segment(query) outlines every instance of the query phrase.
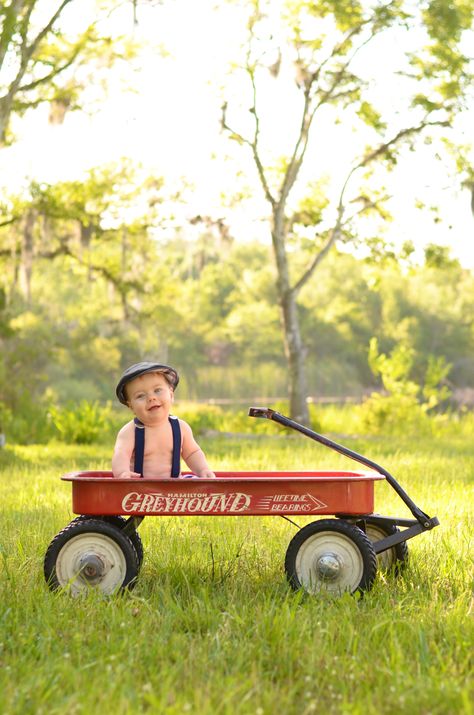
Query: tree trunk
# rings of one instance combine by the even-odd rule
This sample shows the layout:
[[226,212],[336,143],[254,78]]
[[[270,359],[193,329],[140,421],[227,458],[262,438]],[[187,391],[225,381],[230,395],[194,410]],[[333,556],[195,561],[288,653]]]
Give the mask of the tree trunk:
[[273,218],[272,240],[277,270],[277,289],[280,306],[284,337],[285,354],[287,359],[288,369],[288,385],[290,404],[290,417],[298,422],[309,425],[309,412],[306,400],[307,394],[307,389],[304,359],[304,351],[301,336],[296,296],[290,285],[288,260],[285,248],[285,239],[284,218],[282,212],[276,208]]
[[8,94],[0,99],[0,146],[4,144],[6,140],[7,136],[7,129],[10,116],[11,112],[11,107],[12,103]]
[[309,413],[307,401],[307,388],[304,357],[304,350],[301,337],[298,314],[298,309],[294,293],[290,291],[280,299],[285,340],[285,350],[288,366],[288,382],[291,418],[298,422],[309,426]]
[[31,305],[32,296],[31,291],[31,285],[33,265],[34,245],[34,240],[33,233],[36,219],[36,215],[33,210],[29,210],[26,216],[23,229],[23,233],[21,261],[24,294],[27,305]]

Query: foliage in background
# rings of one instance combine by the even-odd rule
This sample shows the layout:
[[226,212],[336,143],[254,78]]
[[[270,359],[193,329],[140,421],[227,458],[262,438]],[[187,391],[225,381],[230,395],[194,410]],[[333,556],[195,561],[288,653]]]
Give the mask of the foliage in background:
[[413,370],[415,350],[401,343],[394,347],[389,355],[380,352],[377,338],[372,338],[369,345],[369,365],[375,377],[379,375],[385,392],[373,393],[359,409],[363,428],[372,431],[404,432],[408,430],[413,433],[429,431],[436,427],[437,419],[429,420],[429,412],[450,398],[451,392],[445,382],[451,369],[443,357],[427,356],[427,365],[422,386],[410,378]]
[[[331,405],[309,404],[310,427],[317,432],[325,434],[335,434],[338,440],[351,439],[355,435],[381,434],[399,437],[406,434],[438,436],[442,434],[462,435],[472,429],[474,414],[465,409],[429,415],[422,404],[399,395],[382,395],[375,393],[361,405]],[[75,406],[51,406],[35,411],[31,422],[23,417],[14,415],[7,408],[0,406],[0,433],[5,434],[7,444],[40,444],[60,442],[79,445],[106,444],[111,448],[119,430],[132,416],[126,411],[84,401]],[[223,435],[231,435],[242,438],[277,437],[287,434],[286,430],[273,421],[249,418],[248,407],[222,406],[184,401],[176,403],[173,413],[190,424],[197,438],[219,438]],[[270,401],[263,404],[288,416],[289,412],[288,402]]]
[[[223,89],[222,124],[230,139],[243,146],[251,160],[262,198],[267,201],[268,229],[276,271],[275,283],[287,363],[290,415],[305,424],[309,419],[306,398],[308,393],[306,363],[300,316],[300,293],[331,250],[340,245],[359,245],[372,239],[363,228],[365,219],[376,228],[376,240],[383,238],[384,226],[391,217],[388,208],[389,195],[385,186],[394,167],[406,157],[406,148],[413,150],[423,135],[426,141],[438,140],[447,133],[469,100],[473,74],[472,57],[463,49],[472,37],[474,10],[463,1],[438,0],[425,4],[406,2],[373,3],[350,0],[284,2],[276,4],[270,0],[245,3],[247,32],[238,59],[232,65],[232,74],[240,77],[245,90],[234,95],[228,88]],[[391,71],[404,78],[398,86],[398,102],[404,106],[403,113],[375,99],[380,78],[373,72],[384,49],[383,43],[395,42],[390,55]],[[267,100],[272,82],[291,105],[295,120],[293,126],[272,122],[277,107]],[[339,171],[332,174],[328,183],[317,142],[332,145]],[[345,131],[350,127],[353,139],[343,146]],[[292,259],[306,253],[304,265]],[[311,172],[304,178],[304,171],[311,158]],[[329,116],[331,133],[323,121]]]
[[[80,242],[74,248],[72,224],[61,217],[57,230],[70,239],[71,253],[42,258],[40,233],[30,269],[29,293],[22,278],[21,246],[0,256],[3,271],[0,276],[5,301],[0,306],[0,401],[12,416],[8,424],[10,439],[32,442],[49,440],[54,432],[44,419],[50,405],[62,406],[83,401],[104,403],[114,399],[114,387],[123,366],[148,357],[176,365],[182,377],[177,395],[179,401],[224,398],[249,404],[271,398],[273,402],[286,398],[287,381],[268,248],[257,243],[220,245],[218,234],[208,235],[205,243],[150,237],[143,226],[134,234],[124,230],[97,230],[80,254]],[[409,380],[424,389],[423,400],[431,409],[446,398],[448,388],[455,393],[474,384],[474,276],[455,261],[421,265],[376,258],[359,259],[344,253],[334,253],[301,294],[302,333],[305,345],[309,392],[314,398],[357,399],[374,390],[375,378],[368,365],[366,345],[376,335],[380,353],[388,356],[398,344],[410,352],[412,365]],[[133,254],[135,285],[115,282],[130,279],[119,271],[120,261],[132,261],[126,246],[135,246]],[[12,227],[0,228],[0,240],[13,241]],[[443,374],[444,393],[435,392],[445,365],[451,365],[449,375]]]
[[[243,96],[243,134],[231,137],[247,145],[258,166],[275,225],[288,238],[288,293],[282,292],[281,267],[275,264],[271,246],[250,236],[240,245],[234,238],[230,214],[185,216],[186,179],[179,188],[160,175],[148,176],[126,159],[113,166],[94,167],[83,177],[50,183],[27,180],[20,195],[3,195],[0,202],[0,398],[4,427],[12,440],[45,441],[60,432],[45,418],[51,406],[58,416],[73,403],[105,404],[112,396],[118,374],[129,363],[150,358],[175,364],[182,376],[178,398],[189,401],[220,398],[228,400],[286,399],[289,393],[288,344],[282,337],[280,306],[298,301],[296,316],[300,333],[298,360],[303,361],[309,398],[359,399],[373,390],[374,377],[367,363],[366,344],[376,335],[383,355],[403,344],[413,357],[410,381],[424,387],[423,404],[431,410],[445,400],[434,378],[450,364],[449,389],[456,393],[474,386],[474,277],[440,246],[428,245],[423,266],[412,262],[410,241],[399,251],[386,242],[383,225],[390,217],[384,206],[387,195],[367,169],[380,159],[383,174],[402,158],[397,145],[410,147],[417,132],[452,122],[468,86],[471,59],[460,51],[465,31],[472,26],[472,10],[466,3],[441,0],[420,7],[401,3],[290,3],[285,17],[273,3],[242,3],[237,17],[250,16],[249,36],[240,67],[254,92]],[[99,59],[103,66],[93,79],[101,82],[127,45],[107,46],[107,34],[77,27],[75,40],[68,36],[67,14],[76,4],[64,0],[48,15],[48,2],[12,2],[0,11],[0,70],[11,69],[13,74],[0,74],[0,103],[7,127],[11,117],[48,100],[56,110],[76,107],[82,70]],[[420,35],[409,32],[408,12],[415,14],[426,40],[422,53],[405,55],[408,85],[415,79],[413,132],[401,130],[402,115],[392,112],[386,123],[369,95],[354,59],[394,26],[409,42],[419,43]],[[330,209],[331,180],[313,173],[308,186],[299,171],[310,143],[309,131],[315,114],[324,105],[338,132],[341,123],[361,131],[347,180],[360,168],[361,184],[350,196],[344,180],[339,205]],[[268,86],[290,81],[305,119],[292,156],[271,157],[265,144],[256,91],[259,81]],[[70,418],[62,433],[88,440],[87,433]],[[254,197],[252,190],[238,196],[221,196],[223,207]],[[222,123],[239,121],[239,106],[222,110]],[[347,254],[347,245],[364,249],[364,259]],[[360,219],[367,213],[376,220],[369,229]],[[271,34],[274,22],[286,32]],[[112,6],[105,0],[100,13]]]
[[72,0],[59,0],[47,2],[43,0],[13,0],[7,4],[3,1],[0,10],[0,145],[13,139],[10,127],[12,117],[20,115],[45,103],[50,104],[50,122],[62,123],[65,113],[81,107],[81,96],[92,80],[97,84],[99,80],[118,58],[130,60],[133,55],[132,43],[126,38],[111,37],[106,22],[114,8],[114,3],[98,3],[91,14],[83,13],[81,17],[71,15]]
[[52,405],[49,409],[48,415],[59,434],[62,441],[73,444],[90,444],[99,442],[104,440],[104,435],[108,438],[110,431],[111,405],[102,406],[97,403],[90,403],[83,400],[77,404],[69,407],[59,407]]

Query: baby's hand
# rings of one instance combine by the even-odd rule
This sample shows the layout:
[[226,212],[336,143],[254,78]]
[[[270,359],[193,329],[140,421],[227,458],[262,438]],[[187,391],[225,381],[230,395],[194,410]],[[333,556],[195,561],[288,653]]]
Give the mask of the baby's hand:
[[216,478],[216,476],[214,472],[212,470],[208,469],[202,471],[199,476],[202,478]]
[[126,470],[117,475],[113,475],[119,478],[138,478],[142,476],[139,473],[128,470]]

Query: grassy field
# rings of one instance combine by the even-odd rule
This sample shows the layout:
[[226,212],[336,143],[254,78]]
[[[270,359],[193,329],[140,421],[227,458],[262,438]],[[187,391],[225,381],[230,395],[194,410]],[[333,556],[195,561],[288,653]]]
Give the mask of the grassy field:
[[[361,715],[406,713],[444,715],[473,712],[472,665],[473,639],[471,566],[474,523],[471,515],[474,442],[457,433],[435,439],[349,439],[346,443],[390,469],[424,511],[439,517],[441,526],[410,541],[410,564],[401,577],[379,575],[373,589],[363,598],[310,597],[289,591],[283,571],[284,555],[295,528],[280,518],[166,517],[145,520],[140,529],[145,548],[145,559],[138,584],[131,594],[107,599],[93,593],[82,600],[46,590],[41,564],[50,539],[71,520],[70,484],[58,481],[61,473],[75,469],[109,468],[110,446],[10,446],[0,451],[0,693],[0,711],[9,715],[168,713],[239,714],[315,713]],[[282,437],[278,429],[278,437],[201,439],[214,469],[352,468],[351,462],[301,437]],[[409,515],[403,505],[385,483],[377,483],[376,511],[399,516]],[[312,519],[299,518],[301,526]]]

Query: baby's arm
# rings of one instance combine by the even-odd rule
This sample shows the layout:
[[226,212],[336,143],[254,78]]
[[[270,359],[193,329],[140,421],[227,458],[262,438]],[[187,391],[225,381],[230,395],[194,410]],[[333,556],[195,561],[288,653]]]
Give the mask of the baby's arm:
[[203,452],[195,440],[190,426],[182,420],[180,420],[180,424],[183,437],[182,446],[182,452],[183,458],[190,470],[199,477],[211,478],[215,478],[215,474],[210,468]]
[[115,445],[112,461],[112,469],[114,477],[126,478],[139,477],[142,475],[130,470],[131,457],[133,452],[135,439],[134,428],[133,422],[129,422],[118,433]]

